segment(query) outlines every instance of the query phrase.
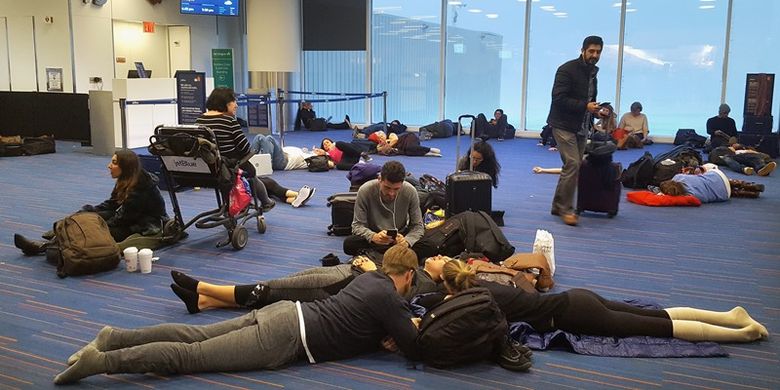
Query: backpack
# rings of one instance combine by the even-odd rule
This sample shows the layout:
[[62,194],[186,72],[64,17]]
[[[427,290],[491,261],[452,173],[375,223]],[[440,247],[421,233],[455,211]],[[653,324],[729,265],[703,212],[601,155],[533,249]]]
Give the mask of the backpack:
[[381,171],[382,166],[371,163],[359,163],[354,165],[346,176],[350,183],[350,191],[356,191],[363,184],[371,180],[376,179]]
[[324,156],[317,155],[309,157],[304,160],[308,167],[308,172],[325,172],[329,171],[328,157]]
[[331,213],[332,223],[328,227],[327,235],[344,236],[352,235],[352,223],[354,216],[354,210],[357,194],[356,192],[348,192],[346,193],[336,193],[327,198],[327,206],[331,208]]
[[417,340],[422,360],[427,364],[440,369],[466,363],[471,363],[496,356],[507,337],[508,327],[505,317],[488,290],[484,288],[472,288],[456,294],[434,306],[422,317]]
[[56,238],[56,247],[47,249],[47,258],[52,262],[56,261],[57,267],[57,275],[61,278],[68,276],[74,276],[92,274],[106,271],[116,268],[120,259],[120,252],[119,247],[112,236],[106,222],[99,214],[92,212],[79,212],[54,223],[54,230]]
[[651,153],[646,151],[639,159],[631,163],[621,174],[621,182],[625,188],[644,189],[651,183],[653,179],[655,162]]
[[656,164],[667,159],[669,159],[682,162],[684,167],[699,167],[703,162],[701,154],[689,145],[679,145],[668,151],[657,155],[654,159]]
[[697,134],[694,129],[679,129],[676,134],[673,144],[676,145],[686,145],[690,146],[694,148],[703,148],[707,139],[706,137]]
[[681,161],[669,160],[664,160],[668,163],[664,163],[664,161],[659,162],[655,165],[653,179],[653,185],[660,185],[661,182],[672,179],[675,175],[682,172],[684,165]]

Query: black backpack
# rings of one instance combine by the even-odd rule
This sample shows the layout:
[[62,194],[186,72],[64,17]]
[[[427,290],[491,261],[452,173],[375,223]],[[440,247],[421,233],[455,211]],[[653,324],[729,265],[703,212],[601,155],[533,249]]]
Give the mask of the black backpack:
[[690,146],[694,148],[703,148],[705,144],[707,138],[701,135],[698,135],[694,129],[678,129],[673,144],[676,145],[686,145]]
[[484,288],[472,288],[454,295],[431,308],[422,318],[417,339],[417,343],[422,359],[426,364],[439,368],[444,368],[466,363],[471,363],[496,356],[507,337],[508,327],[505,317],[488,290]]
[[328,235],[343,236],[347,236],[352,234],[352,227],[351,227],[354,215],[354,210],[357,194],[356,192],[347,192],[334,194],[327,198],[327,206],[332,208],[331,209],[332,224],[328,226]]
[[631,163],[621,174],[621,182],[625,188],[640,189],[644,189],[653,181],[655,162],[652,155],[650,152],[645,152],[639,159]]

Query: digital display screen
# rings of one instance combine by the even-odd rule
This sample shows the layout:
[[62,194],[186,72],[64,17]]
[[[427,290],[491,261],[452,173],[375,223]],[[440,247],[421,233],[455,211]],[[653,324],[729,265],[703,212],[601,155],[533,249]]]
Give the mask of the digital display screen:
[[240,0],[182,0],[180,4],[180,12],[183,14],[207,15],[230,16],[239,16],[239,6]]

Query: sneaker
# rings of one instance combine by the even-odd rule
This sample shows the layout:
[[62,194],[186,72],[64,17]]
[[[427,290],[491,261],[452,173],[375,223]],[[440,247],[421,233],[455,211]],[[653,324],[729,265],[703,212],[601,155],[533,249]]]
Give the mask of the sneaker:
[[765,166],[758,170],[757,174],[760,176],[768,176],[771,172],[775,170],[777,166],[776,162],[773,161],[768,163]]
[[349,115],[345,115],[344,123],[345,122],[347,124],[348,128],[353,128],[352,124],[350,120]]
[[311,192],[311,188],[306,185],[304,185],[298,192],[298,194],[292,203],[292,207],[297,208],[301,206],[309,196],[310,192]]
[[501,367],[511,371],[516,371],[523,372],[527,371],[531,368],[532,364],[530,360],[525,354],[526,350],[522,344],[514,340],[509,340],[503,349],[497,360],[498,363]]
[[362,158],[364,162],[368,162],[372,161],[372,159],[369,154],[365,152],[361,152],[361,158]]
[[754,168],[750,167],[746,167],[742,169],[744,174],[749,176],[755,174],[755,172]]
[[316,188],[312,187],[308,187],[309,191],[309,192],[306,198],[301,202],[301,206],[304,205],[312,198],[316,191]]

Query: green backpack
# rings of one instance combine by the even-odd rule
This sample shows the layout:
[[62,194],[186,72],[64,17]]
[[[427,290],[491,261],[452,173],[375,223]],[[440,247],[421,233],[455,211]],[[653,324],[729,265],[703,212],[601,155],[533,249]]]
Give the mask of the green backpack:
[[47,254],[48,260],[57,264],[57,275],[61,278],[72,276],[92,274],[106,271],[116,268],[120,259],[120,249],[111,234],[108,226],[103,218],[95,212],[78,212],[54,223],[54,229],[56,240],[56,246],[48,249]]

